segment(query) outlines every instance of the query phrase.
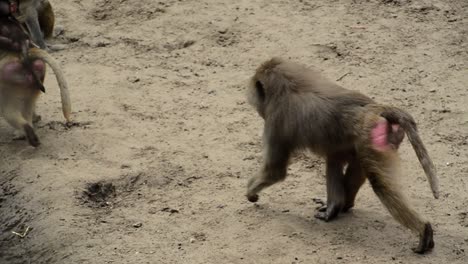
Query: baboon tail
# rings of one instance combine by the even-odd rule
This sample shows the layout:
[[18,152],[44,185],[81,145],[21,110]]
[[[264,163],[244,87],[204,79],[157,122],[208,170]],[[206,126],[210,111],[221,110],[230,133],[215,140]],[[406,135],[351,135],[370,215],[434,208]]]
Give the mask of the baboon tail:
[[380,115],[385,118],[391,123],[396,123],[402,126],[405,131],[412,146],[424,170],[427,177],[433,194],[436,199],[440,198],[439,197],[439,185],[438,178],[436,174],[436,170],[434,165],[428,154],[428,153],[418,133],[416,123],[412,116],[407,112],[403,110],[396,107],[387,106],[383,106],[383,110]]
[[53,70],[60,88],[63,114],[68,123],[70,121],[71,107],[71,102],[68,89],[68,86],[63,73],[60,67],[55,61],[47,52],[37,48],[31,48],[28,55],[32,59],[40,59],[46,62]]

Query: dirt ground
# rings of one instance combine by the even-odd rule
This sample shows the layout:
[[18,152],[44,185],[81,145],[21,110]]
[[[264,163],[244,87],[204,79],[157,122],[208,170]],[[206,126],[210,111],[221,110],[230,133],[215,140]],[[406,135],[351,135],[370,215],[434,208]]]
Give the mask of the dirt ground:
[[[46,80],[47,92],[37,105],[42,118],[37,130],[43,144],[35,150],[24,141],[13,141],[13,130],[2,120],[0,124],[0,263],[328,263],[468,263],[468,3],[464,0],[369,0],[296,1],[274,0],[228,1],[214,0],[64,0],[54,2],[57,21],[65,30],[51,42],[66,44],[67,49],[52,54],[62,65],[71,89],[74,126],[64,126],[55,76],[50,71]],[[313,198],[325,198],[323,161],[308,153],[297,154],[286,181],[265,191],[257,205],[248,202],[244,196],[247,179],[257,171],[262,160],[261,139],[262,121],[245,100],[246,83],[259,63],[273,55],[289,58],[317,68],[327,77],[346,87],[366,93],[381,102],[403,107],[412,113],[418,123],[422,137],[438,169],[442,194],[440,199],[434,200],[414,152],[406,140],[401,149],[404,190],[417,210],[434,224],[436,248],[432,253],[420,257],[411,251],[419,239],[394,221],[366,183],[358,196],[355,210],[328,224],[313,218],[316,205]],[[28,228],[24,239],[12,232],[22,233]]]

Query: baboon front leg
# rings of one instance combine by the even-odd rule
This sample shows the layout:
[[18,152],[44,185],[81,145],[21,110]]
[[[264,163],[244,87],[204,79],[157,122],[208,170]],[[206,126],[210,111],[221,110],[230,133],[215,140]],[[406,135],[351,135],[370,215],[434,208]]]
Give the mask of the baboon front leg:
[[264,163],[260,172],[249,180],[247,190],[247,197],[250,202],[257,202],[259,198],[258,193],[265,188],[285,179],[287,171],[287,167],[290,155],[290,150],[280,144],[275,145],[267,145],[266,153]]
[[346,212],[354,206],[354,202],[357,194],[360,188],[364,183],[366,179],[366,176],[363,171],[361,165],[356,157],[353,157],[349,162],[344,178],[345,203],[343,210],[343,212]]
[[416,211],[412,208],[410,206],[403,195],[399,190],[400,189],[395,183],[392,178],[396,176],[391,174],[389,168],[382,168],[381,172],[370,172],[368,178],[373,189],[381,201],[395,219],[404,226],[419,234],[419,245],[412,250],[417,253],[422,254],[434,248],[433,231],[430,223],[423,220]]
[[327,203],[326,207],[322,207],[316,214],[315,217],[322,220],[327,221],[333,220],[343,208],[345,200],[345,192],[343,182],[344,178],[343,171],[343,160],[335,156],[328,156],[326,164],[326,175],[327,197]]

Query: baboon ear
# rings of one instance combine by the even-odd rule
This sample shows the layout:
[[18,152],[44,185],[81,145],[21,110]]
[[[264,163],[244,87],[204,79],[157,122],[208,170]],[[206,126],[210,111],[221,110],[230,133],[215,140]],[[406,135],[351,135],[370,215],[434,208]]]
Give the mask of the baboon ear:
[[261,81],[257,80],[255,83],[256,91],[259,98],[259,99],[263,101],[265,98],[265,92],[264,87]]

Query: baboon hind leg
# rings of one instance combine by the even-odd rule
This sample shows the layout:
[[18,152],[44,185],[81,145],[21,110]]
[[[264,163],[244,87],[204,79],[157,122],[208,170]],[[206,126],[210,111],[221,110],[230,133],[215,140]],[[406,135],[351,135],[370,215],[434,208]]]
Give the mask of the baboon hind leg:
[[36,134],[31,123],[26,120],[21,114],[20,112],[7,112],[9,113],[5,113],[5,118],[8,123],[15,128],[23,131],[28,141],[32,146],[37,147],[41,144],[40,143],[39,139]]
[[344,178],[345,203],[342,212],[346,212],[354,206],[355,199],[357,194],[359,190],[366,180],[366,176],[357,157],[354,156],[350,159]]
[[327,157],[326,166],[326,175],[327,197],[327,204],[321,208],[319,210],[315,215],[316,218],[326,221],[330,221],[336,218],[340,212],[343,208],[345,200],[344,179],[343,170],[344,162],[339,155],[331,155]]
[[33,128],[33,117],[35,106],[35,97],[31,95],[31,98],[27,99],[13,100],[6,102],[4,106],[4,116],[7,122],[12,126],[18,130],[23,131],[25,136],[28,141],[32,146],[37,147],[41,144]]
[[394,179],[395,175],[396,164],[389,166],[384,166],[382,165],[380,169],[376,169],[368,172],[368,179],[374,191],[380,200],[394,218],[401,224],[414,232],[419,234],[419,245],[412,250],[417,253],[422,254],[434,248],[433,231],[430,223],[423,220],[415,210],[409,205],[404,196],[400,191],[400,188]]

